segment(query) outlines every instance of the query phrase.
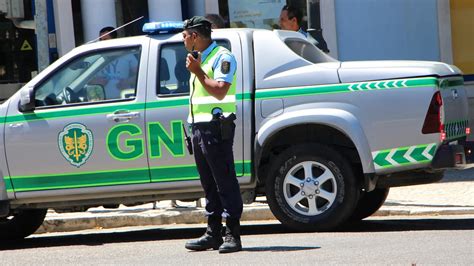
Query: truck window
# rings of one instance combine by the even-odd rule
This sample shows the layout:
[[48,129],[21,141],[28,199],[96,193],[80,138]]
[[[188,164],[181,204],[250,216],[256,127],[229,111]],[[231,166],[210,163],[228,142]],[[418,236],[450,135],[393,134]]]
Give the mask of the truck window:
[[[185,63],[186,57],[188,53],[185,48],[183,43],[165,44],[161,46],[160,56],[158,68],[158,77],[157,96],[188,95],[190,90],[189,87],[190,72],[186,68]],[[217,44],[225,47],[230,50],[230,42],[226,40],[216,40]]]
[[46,79],[41,85],[36,88],[35,93],[36,106],[53,106],[89,102],[93,102],[134,98],[136,94],[140,48],[129,48],[125,49],[103,50],[80,56],[67,64],[59,70]]
[[305,59],[310,62],[315,63],[332,62],[336,60],[327,55],[314,45],[307,41],[300,39],[295,39],[289,38],[285,40],[285,44],[294,52],[301,57]]

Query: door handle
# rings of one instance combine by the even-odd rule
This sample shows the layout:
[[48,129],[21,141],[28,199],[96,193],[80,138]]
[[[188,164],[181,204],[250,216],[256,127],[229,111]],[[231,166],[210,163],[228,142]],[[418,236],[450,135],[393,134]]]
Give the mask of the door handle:
[[107,115],[107,119],[115,122],[128,122],[133,119],[138,118],[140,114],[139,112],[131,112],[127,110],[117,110],[119,111],[115,111],[113,114],[109,114]]
[[18,128],[23,127],[23,123],[13,123],[15,124],[10,124],[8,125],[10,129],[11,128]]

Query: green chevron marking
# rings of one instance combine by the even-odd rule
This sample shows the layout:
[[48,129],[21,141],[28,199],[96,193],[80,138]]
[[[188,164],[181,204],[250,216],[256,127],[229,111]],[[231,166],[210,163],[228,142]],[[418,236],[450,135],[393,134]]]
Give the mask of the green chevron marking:
[[461,137],[466,136],[466,129],[468,125],[468,120],[459,120],[455,121],[450,121],[445,123],[445,128],[446,136],[447,140],[452,140]]
[[387,167],[391,166],[391,163],[387,161],[386,162],[386,158],[389,153],[390,152],[381,152],[374,158],[374,162],[378,165],[382,167]]
[[434,156],[435,154],[435,152],[437,147],[438,146],[434,145],[432,147],[428,152],[430,155]]
[[395,167],[399,166],[424,163],[431,161],[436,151],[437,147],[434,143],[430,144],[418,145],[415,146],[401,147],[379,151],[372,152],[374,159],[374,165],[376,169]]
[[424,161],[429,159],[427,158],[422,154],[426,146],[421,146],[423,147],[418,147],[411,153],[411,157],[416,160],[419,161]]
[[404,164],[409,163],[411,162],[405,158],[404,157],[404,156],[408,150],[409,149],[400,149],[395,152],[393,156],[393,160],[400,164]]

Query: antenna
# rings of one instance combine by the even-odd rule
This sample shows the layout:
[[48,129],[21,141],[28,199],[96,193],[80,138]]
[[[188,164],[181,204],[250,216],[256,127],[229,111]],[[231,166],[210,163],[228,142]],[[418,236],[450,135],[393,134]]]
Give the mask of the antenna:
[[97,41],[102,37],[108,35],[113,32],[114,32],[131,24],[145,17],[143,16],[140,17],[135,19],[119,27],[118,27],[111,31],[104,34],[93,40],[86,43],[87,44],[92,43]]

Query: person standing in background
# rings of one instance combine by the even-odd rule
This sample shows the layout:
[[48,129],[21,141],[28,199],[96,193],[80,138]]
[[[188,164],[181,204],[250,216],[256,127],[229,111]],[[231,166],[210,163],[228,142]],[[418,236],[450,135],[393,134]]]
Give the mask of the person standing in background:
[[301,10],[289,5],[285,5],[282,9],[280,15],[279,21],[279,25],[282,30],[287,30],[300,32],[302,34],[306,37],[308,37],[308,33],[301,28],[301,25],[303,16]]
[[117,38],[117,33],[113,27],[109,26],[102,28],[99,33],[99,40],[101,41],[113,39]]
[[[126,89],[134,88],[137,76],[138,64],[138,59],[133,54],[127,53],[117,57],[106,65],[104,67],[92,83],[101,85],[104,87],[106,94],[106,100],[123,98],[122,91]],[[102,41],[109,40],[117,38],[117,33],[113,27],[108,26],[101,29],[99,33],[99,40]]]
[[207,20],[211,22],[211,28],[214,29],[226,28],[225,22],[223,18],[220,15],[216,14],[206,14],[205,17]]

